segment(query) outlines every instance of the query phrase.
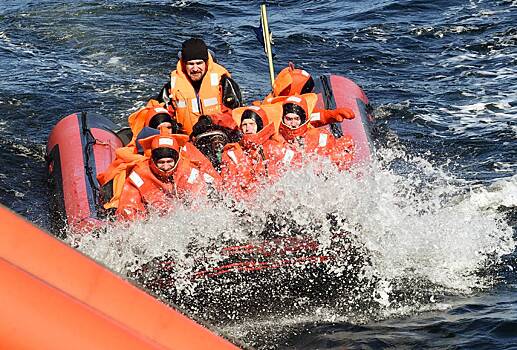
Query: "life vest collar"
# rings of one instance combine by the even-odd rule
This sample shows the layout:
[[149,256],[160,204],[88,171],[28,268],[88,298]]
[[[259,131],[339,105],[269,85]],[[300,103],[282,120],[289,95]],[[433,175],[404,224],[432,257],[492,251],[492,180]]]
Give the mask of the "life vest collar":
[[276,77],[273,85],[272,97],[283,96],[287,96],[297,94],[301,94],[304,88],[307,83],[311,78],[310,74],[304,70],[300,69],[296,69],[293,63],[289,61],[288,67],[284,68]]
[[282,121],[279,128],[279,132],[282,137],[288,142],[290,142],[296,138],[299,137],[303,137],[309,129],[310,119],[307,119],[305,123],[294,129],[291,128]]
[[255,134],[244,134],[241,141],[243,148],[247,149],[254,148],[264,144],[267,141],[275,134],[275,127],[273,123],[271,123]]

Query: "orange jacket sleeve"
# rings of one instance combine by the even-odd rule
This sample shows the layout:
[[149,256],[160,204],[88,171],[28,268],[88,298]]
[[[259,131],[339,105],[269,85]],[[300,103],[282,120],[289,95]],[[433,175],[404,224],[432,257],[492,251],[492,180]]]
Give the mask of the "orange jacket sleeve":
[[116,211],[116,216],[118,220],[125,221],[131,221],[145,218],[147,215],[147,211],[142,200],[139,190],[128,181],[126,179],[120,198],[118,207]]

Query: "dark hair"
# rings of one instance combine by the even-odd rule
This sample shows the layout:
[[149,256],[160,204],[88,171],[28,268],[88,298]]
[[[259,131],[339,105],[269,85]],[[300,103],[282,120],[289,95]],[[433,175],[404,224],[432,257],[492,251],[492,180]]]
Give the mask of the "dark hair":
[[301,124],[304,124],[307,118],[306,113],[303,108],[296,104],[292,103],[288,103],[283,105],[283,112],[282,116],[284,116],[290,113],[292,113],[296,114],[300,116],[301,122]]
[[177,151],[173,149],[166,147],[159,147],[161,148],[156,148],[151,151],[151,156],[153,161],[155,162],[163,158],[172,158],[177,162],[179,155]]
[[250,109],[248,109],[244,111],[241,117],[241,125],[243,121],[247,119],[253,119],[257,125],[257,132],[263,129],[263,122],[260,116],[254,111]]
[[215,126],[213,123],[211,118],[207,115],[201,115],[198,119],[198,121],[193,125],[192,130],[190,137],[193,138],[197,136],[206,132],[214,130]]

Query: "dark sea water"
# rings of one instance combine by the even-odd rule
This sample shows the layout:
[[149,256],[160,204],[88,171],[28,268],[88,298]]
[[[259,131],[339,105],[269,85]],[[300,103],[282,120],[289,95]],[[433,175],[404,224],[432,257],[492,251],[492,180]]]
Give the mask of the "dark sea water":
[[[279,205],[264,201],[261,205],[298,206],[301,213],[323,214],[329,209],[343,214],[357,228],[356,237],[373,255],[368,288],[351,289],[355,303],[320,304],[303,311],[253,316],[241,322],[217,324],[218,331],[256,349],[517,349],[517,266],[515,249],[517,220],[517,1],[513,0],[459,0],[295,1],[268,1],[269,20],[275,43],[277,72],[291,60],[315,76],[330,73],[350,77],[364,89],[374,108],[378,165],[363,187],[346,177],[321,183],[309,176],[299,175],[309,190],[300,190],[296,200],[287,196]],[[123,0],[109,1],[1,0],[0,15],[0,202],[43,228],[50,229],[44,150],[51,129],[61,117],[80,111],[104,115],[123,127],[129,114],[158,92],[174,65],[182,41],[194,35],[202,36],[240,85],[247,103],[267,95],[269,84],[266,59],[251,29],[258,24],[260,1],[221,1]],[[188,235],[195,221],[204,230],[223,228],[231,222],[221,208],[203,214],[177,213],[175,218],[155,223]],[[118,271],[123,271],[121,257],[108,254],[109,240],[102,240],[85,245],[82,250]],[[133,237],[156,237],[146,241],[148,251],[163,245],[159,228],[146,226],[133,229]],[[326,194],[327,202],[315,195],[315,190]]]

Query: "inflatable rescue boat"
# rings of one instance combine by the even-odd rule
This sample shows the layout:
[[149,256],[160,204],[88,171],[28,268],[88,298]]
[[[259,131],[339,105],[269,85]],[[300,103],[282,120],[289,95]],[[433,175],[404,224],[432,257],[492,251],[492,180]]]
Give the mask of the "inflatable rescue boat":
[[[52,196],[51,209],[54,214],[54,230],[63,236],[63,227],[67,227],[69,232],[86,234],[106,222],[105,213],[102,206],[101,191],[95,175],[104,171],[115,158],[115,149],[124,146],[128,140],[115,124],[104,117],[81,113],[74,113],[60,120],[49,135],[46,152],[49,182]],[[257,274],[265,271],[278,270],[287,266],[320,266],[336,257],[322,255],[318,248],[318,243],[308,238],[296,237],[265,239],[261,242],[231,245],[220,248],[220,254],[226,258],[216,264],[200,264],[200,269],[195,272],[193,278],[202,279],[219,279],[230,274]],[[318,96],[318,109],[334,109],[340,107],[349,107],[355,114],[356,118],[325,126],[337,138],[348,135],[353,139],[355,146],[355,154],[352,162],[352,166],[370,162],[374,154],[370,128],[372,117],[369,102],[363,90],[350,79],[335,75],[324,75],[315,80],[315,92]],[[145,277],[145,284],[155,290],[166,284],[169,277],[154,273],[154,278]],[[145,271],[158,269],[166,274],[168,261],[159,259],[143,268],[140,275],[135,278],[140,279]]]

